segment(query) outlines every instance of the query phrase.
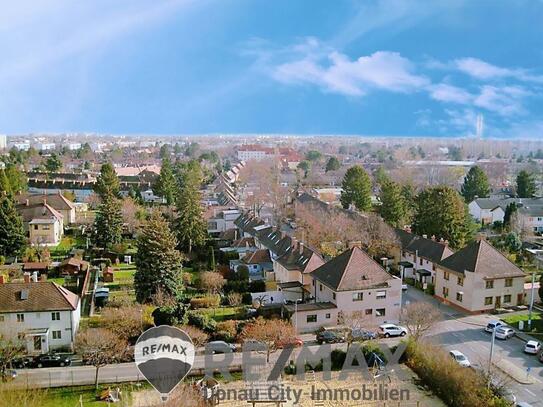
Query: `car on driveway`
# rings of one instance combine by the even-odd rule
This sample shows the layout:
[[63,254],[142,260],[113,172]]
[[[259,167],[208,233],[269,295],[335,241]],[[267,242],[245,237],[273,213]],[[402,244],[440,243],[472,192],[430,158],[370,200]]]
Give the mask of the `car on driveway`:
[[45,354],[39,356],[35,358],[33,362],[33,366],[38,368],[47,367],[62,367],[71,365],[71,359],[67,357],[55,354]]
[[22,357],[14,359],[13,359],[11,363],[11,367],[15,369],[20,369],[25,368],[32,367],[34,360],[34,358],[29,356],[24,356],[26,357]]
[[511,328],[503,326],[496,328],[495,335],[495,337],[499,339],[505,340],[509,339],[515,335],[515,331]]
[[452,358],[461,366],[465,367],[469,367],[471,366],[470,362],[466,356],[461,352],[457,350],[451,350],[449,353]]
[[344,340],[343,336],[336,332],[332,331],[327,331],[325,330],[318,333],[317,334],[316,341],[317,339],[318,344],[329,343],[329,344],[336,343],[340,343],[344,342]]
[[538,354],[541,348],[541,347],[540,343],[536,341],[531,340],[527,342],[524,349],[524,352],[530,354]]
[[396,336],[405,336],[407,333],[407,329],[403,327],[393,324],[384,324],[379,326],[379,336],[386,337],[386,338]]
[[292,337],[290,338],[286,338],[278,342],[277,345],[279,348],[283,348],[289,346],[295,347],[299,347],[303,346],[304,343],[302,339],[298,337]]
[[505,325],[506,324],[500,321],[494,320],[492,321],[490,321],[485,328],[485,331],[491,333],[495,330],[494,329]]

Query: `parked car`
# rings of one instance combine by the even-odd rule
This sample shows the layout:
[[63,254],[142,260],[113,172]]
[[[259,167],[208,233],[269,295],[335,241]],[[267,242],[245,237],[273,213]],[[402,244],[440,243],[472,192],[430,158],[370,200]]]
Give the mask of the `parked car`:
[[465,367],[469,367],[471,366],[470,362],[466,356],[461,352],[457,350],[451,350],[449,353],[454,360],[461,366]]
[[20,369],[25,368],[32,367],[34,360],[34,358],[29,356],[24,356],[26,357],[22,357],[14,359],[13,359],[11,363],[11,367],[15,369]]
[[532,404],[526,403],[528,402],[524,402],[520,401],[522,402],[517,402],[516,407],[533,407]]
[[515,335],[515,331],[511,328],[503,326],[497,328],[495,332],[495,336],[496,338],[505,340],[509,339]]
[[358,329],[352,329],[350,333],[351,336],[354,341],[359,340],[363,341],[368,340],[375,339],[378,337],[377,333],[367,330],[356,328]]
[[35,358],[32,365],[37,368],[48,367],[62,367],[71,365],[71,359],[67,357],[55,354],[45,354],[39,356]]
[[230,349],[233,352],[237,351],[236,350],[236,345],[234,344],[228,343],[224,341],[211,341],[206,344],[206,350],[209,349],[211,350],[213,354],[220,354],[225,353],[226,349]]
[[536,341],[531,340],[527,342],[524,349],[524,352],[530,354],[538,354],[541,348],[541,347],[540,343]]
[[388,337],[397,336],[405,336],[407,333],[407,329],[403,327],[393,324],[384,324],[379,326],[379,335],[388,338]]
[[302,339],[298,337],[294,337],[290,338],[287,338],[281,341],[277,344],[278,347],[283,348],[287,346],[299,347],[303,346],[304,343]]
[[326,331],[326,330],[318,333],[316,339],[319,344],[328,343],[339,343],[344,342],[344,338],[340,334],[333,331]]
[[406,284],[402,284],[402,291],[407,291],[408,289],[408,285]]
[[491,333],[495,330],[494,329],[504,325],[506,324],[500,321],[495,320],[490,322],[489,322],[485,328],[485,331]]

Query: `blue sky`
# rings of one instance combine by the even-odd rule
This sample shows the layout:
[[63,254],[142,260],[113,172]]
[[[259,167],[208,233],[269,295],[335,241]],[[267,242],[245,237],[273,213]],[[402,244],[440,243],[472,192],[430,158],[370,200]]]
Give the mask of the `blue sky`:
[[168,0],[99,0],[76,2],[69,0],[17,1],[0,0],[0,133],[87,131],[104,133],[133,134],[278,133],[452,136],[473,136],[478,115],[484,116],[484,137],[543,137],[543,0],[366,1],[318,0]]

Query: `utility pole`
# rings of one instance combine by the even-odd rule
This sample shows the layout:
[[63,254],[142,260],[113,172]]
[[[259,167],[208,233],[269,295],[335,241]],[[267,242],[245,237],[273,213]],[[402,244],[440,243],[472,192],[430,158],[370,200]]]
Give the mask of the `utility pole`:
[[539,260],[537,256],[535,257],[536,265],[536,271],[532,272],[531,293],[529,311],[528,326],[528,330],[531,331],[532,316],[532,312],[534,300],[534,293],[535,275],[539,268]]
[[495,340],[495,335],[497,327],[494,327],[492,331],[491,345],[490,350],[489,362],[488,367],[488,385],[490,388],[491,370],[492,362],[493,352]]

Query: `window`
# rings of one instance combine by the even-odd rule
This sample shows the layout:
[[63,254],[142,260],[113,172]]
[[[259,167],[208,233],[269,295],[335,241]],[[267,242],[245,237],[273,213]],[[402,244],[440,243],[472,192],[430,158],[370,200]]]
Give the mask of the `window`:
[[463,286],[464,278],[462,277],[458,277],[457,279],[457,283],[459,286]]
[[385,299],[386,297],[386,291],[377,291],[376,295],[376,299]]
[[43,225],[43,230],[48,230],[51,228],[47,225]]
[[379,308],[381,309],[376,309],[376,315],[377,317],[381,317],[385,316],[386,312],[385,308]]
[[505,281],[505,287],[512,287],[513,283],[513,279],[511,278],[506,278]]
[[336,300],[336,293],[334,293],[332,294],[333,300]]
[[51,315],[53,321],[57,320],[56,321],[60,320],[60,312],[52,312]]
[[0,315],[0,324],[2,321],[3,323],[5,319],[4,315]]
[[34,230],[38,230],[38,225],[32,225],[34,226]]
[[432,263],[432,270],[435,271],[436,271],[436,264],[434,263]]
[[61,339],[61,331],[59,330],[55,331],[52,331],[52,338],[55,339]]
[[456,295],[456,300],[460,302],[462,302],[463,297],[463,293],[459,292]]
[[486,281],[486,289],[493,289],[494,287],[494,281],[492,280],[488,280],[490,281]]
[[17,322],[24,322],[24,314],[17,314]]
[[449,293],[449,289],[447,287],[443,287],[443,295],[446,299],[448,297]]
[[419,258],[419,263],[421,267],[423,264],[423,259],[421,258]]
[[485,299],[484,304],[487,305],[492,305],[493,301],[493,297],[485,297]]
[[319,291],[322,291],[323,289],[323,288],[322,284],[319,284]]
[[373,309],[366,309],[365,311],[365,315],[372,315],[373,313]]
[[313,286],[315,286],[315,280],[313,280],[312,283]]
[[317,322],[317,315],[315,314],[311,314],[313,315],[307,315],[306,320],[307,323],[313,323]]
[[361,292],[357,292],[359,293],[353,293],[352,297],[353,301],[362,301],[363,299],[363,293]]
[[330,319],[331,318],[331,314],[329,313],[328,312],[325,316],[326,319]]
[[511,295],[504,295],[504,297],[503,302],[506,303],[510,303],[511,301]]
[[445,271],[444,272],[444,278],[445,280],[449,280],[449,272]]

